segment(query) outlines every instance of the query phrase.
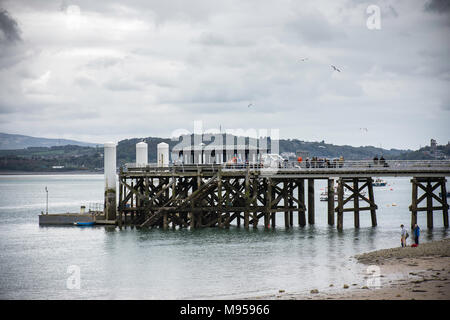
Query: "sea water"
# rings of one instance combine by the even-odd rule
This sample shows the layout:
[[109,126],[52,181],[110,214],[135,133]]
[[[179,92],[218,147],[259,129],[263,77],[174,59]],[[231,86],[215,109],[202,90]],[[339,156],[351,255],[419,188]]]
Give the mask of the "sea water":
[[[38,214],[46,209],[46,185],[48,189],[49,213],[79,212],[81,204],[88,209],[90,203],[101,203],[103,199],[103,175],[0,175],[0,299],[215,299],[251,297],[276,293],[281,289],[291,293],[305,293],[314,288],[321,290],[328,288],[330,284],[342,288],[342,284],[355,282],[355,273],[361,273],[362,267],[352,258],[355,254],[385,248],[400,246],[400,223],[409,227],[411,216],[408,208],[411,202],[411,178],[388,178],[388,187],[374,187],[378,226],[371,228],[370,211],[360,212],[360,229],[353,228],[353,212],[344,212],[344,230],[338,231],[335,226],[327,226],[327,202],[319,201],[319,196],[326,186],[326,180],[316,180],[315,191],[316,223],[302,228],[297,226],[297,213],[294,213],[294,227],[286,230],[284,226],[283,213],[277,214],[277,227],[266,231],[260,223],[257,229],[232,226],[228,229],[210,228],[191,230],[139,230],[128,228],[120,230],[114,227],[38,226]],[[434,230],[428,231],[426,227],[426,212],[418,212],[418,222],[422,229],[422,242],[441,239],[448,236],[448,230],[443,227],[442,211],[434,213]]]

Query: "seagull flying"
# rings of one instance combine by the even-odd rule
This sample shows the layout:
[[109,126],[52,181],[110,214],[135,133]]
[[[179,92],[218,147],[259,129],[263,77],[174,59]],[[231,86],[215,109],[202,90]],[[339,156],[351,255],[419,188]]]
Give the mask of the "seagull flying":
[[336,66],[332,65],[330,66],[336,71],[341,72]]
[[248,108],[249,108],[254,105],[251,103],[249,105],[248,103]]
[[308,60],[308,58],[301,58],[300,61],[303,61],[301,62]]

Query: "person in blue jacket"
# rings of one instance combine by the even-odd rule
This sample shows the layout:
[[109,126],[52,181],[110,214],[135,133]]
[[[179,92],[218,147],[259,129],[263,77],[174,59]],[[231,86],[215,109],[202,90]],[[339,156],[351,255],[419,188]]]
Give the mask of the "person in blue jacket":
[[415,244],[417,245],[419,244],[420,230],[419,226],[416,223],[414,226],[414,236]]

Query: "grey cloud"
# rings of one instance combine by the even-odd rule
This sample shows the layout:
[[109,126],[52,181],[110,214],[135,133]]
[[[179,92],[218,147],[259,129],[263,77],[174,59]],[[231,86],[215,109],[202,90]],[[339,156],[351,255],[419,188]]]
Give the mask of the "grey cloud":
[[91,79],[87,77],[83,76],[79,76],[74,79],[74,83],[81,87],[92,87],[96,85],[96,83]]
[[139,84],[132,81],[128,79],[114,79],[114,78],[104,83],[104,87],[110,90],[115,91],[137,91],[142,90],[142,86]]
[[[327,19],[319,12],[314,12],[306,13],[301,13],[296,15],[296,17],[286,24],[286,28],[290,31],[290,33],[295,35],[304,42],[317,44],[330,41],[337,37],[345,37],[344,33],[335,27],[331,26]],[[292,39],[287,39],[287,41],[292,41]]]
[[109,57],[104,57],[102,58],[97,58],[90,61],[85,65],[87,68],[96,69],[105,69],[110,67],[115,66],[123,62],[123,59],[119,58]]
[[446,0],[432,0],[425,4],[425,10],[427,11],[441,13],[450,13],[450,1]]
[[203,32],[197,39],[193,39],[193,43],[199,44],[207,46],[230,47],[247,47],[253,45],[255,42],[248,39],[241,39],[236,35],[229,36],[225,36],[220,34],[209,32]]
[[17,23],[10,15],[6,9],[0,8],[0,32],[1,30],[0,38],[0,42],[8,41],[9,42],[14,42],[19,41],[21,40],[20,31],[20,30]]

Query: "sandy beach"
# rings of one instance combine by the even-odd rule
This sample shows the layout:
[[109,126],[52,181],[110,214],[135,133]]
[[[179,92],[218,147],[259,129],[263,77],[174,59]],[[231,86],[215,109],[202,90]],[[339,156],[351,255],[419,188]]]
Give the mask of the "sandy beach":
[[315,288],[311,288],[310,292],[300,294],[285,292],[281,289],[277,294],[255,297],[249,299],[281,299],[304,300],[408,300],[412,299],[421,300],[450,300],[450,237],[442,240],[422,244],[416,248],[411,247],[384,249],[358,255],[354,257],[365,272],[356,274],[354,282],[346,284],[331,284],[328,290],[320,291]]

